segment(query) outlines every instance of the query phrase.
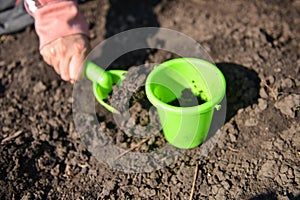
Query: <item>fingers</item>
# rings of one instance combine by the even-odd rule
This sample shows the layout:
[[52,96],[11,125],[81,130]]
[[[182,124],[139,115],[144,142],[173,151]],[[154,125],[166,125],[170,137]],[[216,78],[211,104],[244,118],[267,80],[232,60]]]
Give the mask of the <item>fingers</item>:
[[45,62],[49,65],[53,66],[53,67],[58,75],[59,74],[60,74],[59,60],[57,59],[56,58],[56,51],[54,47],[50,46],[48,46],[44,47],[41,51],[41,54]]
[[51,65],[50,56],[50,50],[49,52],[48,48],[44,48],[41,50],[41,54],[44,60],[47,64]]
[[70,79],[73,80],[78,80],[80,76],[82,69],[83,69],[84,61],[87,52],[87,48],[84,43],[77,43],[79,44],[74,44],[74,46],[76,53],[72,58],[70,64]]
[[51,62],[52,64],[50,65],[52,65],[56,72],[56,73],[60,75],[61,74],[59,61],[56,59],[55,59]]
[[70,62],[70,66],[69,70],[70,68],[69,74],[70,72],[70,79],[73,80],[77,80],[80,74],[82,68],[84,57],[82,55],[78,54],[73,56]]
[[59,66],[61,78],[66,81],[69,81],[70,80],[69,69],[71,58],[70,56],[66,56],[65,58],[60,61],[60,65]]
[[71,57],[72,56],[70,51],[67,51],[67,47],[68,48],[66,44],[63,40],[64,39],[59,39],[56,47],[58,52],[58,54],[56,57],[57,61],[58,60],[60,61],[58,62],[60,74],[62,79],[66,81],[69,81],[70,78],[69,73],[69,68]]
[[57,74],[58,72],[59,76],[61,74],[59,64],[59,60],[58,60],[56,55],[56,51],[54,47],[51,47],[49,51],[50,53],[50,59],[49,57],[50,61],[50,65],[53,66]]
[[87,37],[82,35],[73,35],[61,38],[60,38],[52,42],[46,46],[41,50],[41,53],[45,62],[50,65],[54,67],[55,71],[59,74],[63,80],[73,82],[78,79],[83,65],[84,60],[89,48],[89,43]]

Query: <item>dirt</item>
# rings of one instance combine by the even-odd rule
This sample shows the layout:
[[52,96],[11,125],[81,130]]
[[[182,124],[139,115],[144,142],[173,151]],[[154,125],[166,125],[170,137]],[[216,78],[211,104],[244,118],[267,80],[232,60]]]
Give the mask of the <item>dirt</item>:
[[[161,129],[157,112],[152,109],[152,105],[146,97],[145,88],[146,77],[150,72],[153,67],[149,65],[134,67],[129,68],[121,85],[115,85],[113,88],[113,92],[108,99],[108,103],[118,110],[122,114],[114,116],[114,120],[110,123],[114,126],[108,127],[112,141],[118,146],[125,149],[128,149],[142,141],[147,137],[147,143],[144,144],[132,150],[142,152],[150,152],[162,147],[167,143],[160,131],[160,134],[155,134],[157,130]],[[99,110],[97,114],[101,115],[101,110]]]
[[206,101],[202,99],[200,95],[194,95],[190,88],[187,88],[183,90],[182,89],[181,96],[170,102],[168,102],[168,104],[173,106],[180,107],[190,107],[200,105],[206,102]]
[[[127,173],[111,168],[97,159],[87,150],[74,125],[72,110],[72,85],[63,81],[55,74],[54,70],[46,65],[39,54],[37,37],[32,26],[18,33],[1,37],[0,54],[0,128],[0,199],[189,199],[191,194],[194,199],[300,199],[300,128],[299,124],[300,66],[300,1],[237,1],[185,1],[181,0],[139,1],[92,0],[81,4],[80,8],[87,19],[92,35],[92,46],[110,36],[131,28],[147,26],[158,26],[172,29],[183,33],[195,39],[206,49],[223,73],[227,83],[227,112],[225,124],[218,133],[216,144],[206,156],[197,156],[203,146],[187,151],[169,165],[149,173]],[[153,50],[140,50],[125,55],[112,64],[111,68],[127,68],[147,63],[159,63],[174,57],[171,53]],[[97,104],[98,120],[112,140],[117,140],[124,144],[123,148],[129,148],[138,142],[130,136],[118,136],[108,130],[115,130],[113,115]],[[164,138],[158,135],[147,141],[133,151],[152,151],[148,147],[159,141],[164,142]],[[193,185],[195,170],[197,176]]]

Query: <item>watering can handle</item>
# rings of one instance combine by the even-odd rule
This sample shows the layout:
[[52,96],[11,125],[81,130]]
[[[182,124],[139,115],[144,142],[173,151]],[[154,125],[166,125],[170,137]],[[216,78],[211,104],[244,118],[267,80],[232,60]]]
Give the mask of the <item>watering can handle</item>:
[[90,80],[97,83],[103,88],[109,91],[111,91],[112,87],[112,80],[110,75],[104,70],[100,67],[94,63],[90,61],[87,61],[85,67],[85,76]]

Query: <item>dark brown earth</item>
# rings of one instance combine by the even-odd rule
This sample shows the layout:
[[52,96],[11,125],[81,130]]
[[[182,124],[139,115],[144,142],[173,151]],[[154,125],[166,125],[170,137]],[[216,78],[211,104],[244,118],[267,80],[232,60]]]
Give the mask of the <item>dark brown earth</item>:
[[185,88],[187,89],[182,90],[181,96],[170,102],[168,102],[168,104],[179,107],[187,107],[200,105],[206,102],[206,101],[201,98],[202,97],[198,95],[194,95],[190,88]]
[[[190,150],[170,165],[149,173],[126,173],[112,169],[93,157],[80,139],[74,125],[72,111],[72,84],[63,81],[55,74],[54,70],[46,65],[39,54],[37,37],[32,26],[19,33],[2,36],[0,40],[0,103],[1,107],[0,118],[0,199],[189,199],[191,195],[196,199],[300,199],[300,128],[299,124],[300,94],[300,2],[296,0],[223,1],[219,0],[203,1],[164,0],[146,1],[137,1],[95,0],[79,5],[90,26],[93,46],[108,37],[127,29],[146,26],[157,26],[169,28],[183,33],[200,42],[212,57],[225,76],[227,83],[227,113],[226,122],[221,131],[217,143],[206,157],[197,157],[197,152],[201,147]],[[118,60],[112,67],[125,66],[138,66],[146,62],[162,62],[173,57],[171,53],[151,50],[134,52]],[[99,105],[99,120],[103,127],[109,130],[113,128],[110,114]],[[154,147],[165,144],[161,137],[150,141],[162,141]],[[192,191],[195,169],[198,174]],[[143,143],[144,147],[151,145],[149,141]],[[129,139],[133,147],[136,141]]]

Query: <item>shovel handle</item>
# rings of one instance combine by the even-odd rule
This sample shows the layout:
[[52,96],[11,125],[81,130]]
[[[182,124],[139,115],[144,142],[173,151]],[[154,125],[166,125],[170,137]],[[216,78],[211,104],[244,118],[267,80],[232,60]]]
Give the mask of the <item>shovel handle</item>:
[[112,79],[110,75],[104,70],[100,67],[94,63],[90,61],[88,61],[86,62],[85,71],[85,76],[90,80],[97,83],[103,88],[107,90],[110,92],[112,88]]
[[90,61],[87,61],[85,65],[85,75],[87,78],[93,82],[101,82],[102,77],[103,79],[103,74],[105,73],[103,69],[94,63]]

